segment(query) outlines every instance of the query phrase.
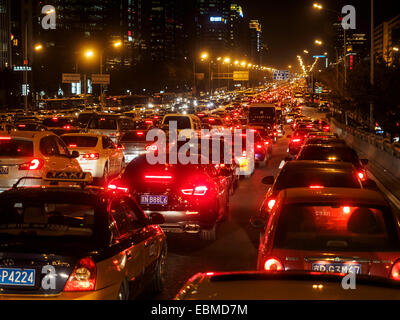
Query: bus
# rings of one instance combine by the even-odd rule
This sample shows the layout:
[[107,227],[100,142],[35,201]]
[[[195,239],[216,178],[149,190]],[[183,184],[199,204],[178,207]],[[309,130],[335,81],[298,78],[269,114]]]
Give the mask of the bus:
[[276,126],[277,120],[276,112],[276,108],[274,104],[253,104],[249,106],[248,123],[250,125],[261,125],[270,129],[272,129]]
[[91,96],[79,96],[75,97],[67,98],[47,99],[43,99],[39,100],[39,109],[50,110],[62,110],[71,109],[84,108],[84,106],[88,104],[92,104],[94,102],[94,98]]

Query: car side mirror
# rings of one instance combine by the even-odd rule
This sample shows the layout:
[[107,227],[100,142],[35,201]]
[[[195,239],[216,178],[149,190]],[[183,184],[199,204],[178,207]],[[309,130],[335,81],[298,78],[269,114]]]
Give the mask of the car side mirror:
[[165,223],[165,219],[163,215],[157,212],[153,212],[152,214],[151,212],[149,219],[150,217],[150,224],[161,224]]
[[250,219],[250,223],[254,228],[259,229],[264,229],[266,225],[266,221],[262,216],[258,215],[254,216],[253,215]]
[[78,151],[72,151],[70,155],[70,158],[78,158],[80,154],[79,153]]
[[267,176],[263,178],[261,182],[266,185],[271,185],[273,184],[275,180],[273,176]]
[[364,165],[364,166],[368,164],[369,163],[368,159],[360,159],[362,165]]

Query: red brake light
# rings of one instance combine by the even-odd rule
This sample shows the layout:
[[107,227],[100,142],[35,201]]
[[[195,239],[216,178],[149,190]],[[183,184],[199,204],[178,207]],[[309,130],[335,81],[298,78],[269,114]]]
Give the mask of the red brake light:
[[13,139],[9,136],[2,136],[1,138],[0,136],[0,140],[9,140]]
[[390,274],[390,278],[397,281],[400,281],[400,262],[398,259],[393,265]]
[[267,205],[270,210],[272,210],[275,205],[276,201],[275,199],[272,199],[268,201]]
[[360,172],[357,173],[358,176],[360,180],[365,180],[365,174],[364,173],[360,171]]
[[145,123],[148,124],[153,124],[153,121],[151,120],[146,120]]
[[69,144],[68,147],[71,148],[76,148],[77,146],[77,144]]
[[267,141],[263,144],[268,145],[269,145],[269,142]]
[[139,136],[145,135],[144,134],[144,132],[140,131],[135,133]]
[[145,179],[158,179],[167,180],[172,179],[172,176],[168,175],[145,175]]
[[146,151],[157,151],[158,149],[157,145],[150,145],[145,147]]
[[264,266],[264,270],[269,271],[276,271],[283,270],[283,266],[281,262],[278,260],[274,258],[269,258],[269,259],[265,261]]
[[99,153],[88,153],[84,155],[83,158],[89,160],[95,160],[99,159]]
[[297,138],[296,139],[292,139],[292,142],[299,142],[302,140]]
[[71,129],[71,126],[69,125],[65,125],[64,124],[63,129]]
[[256,147],[259,149],[263,148],[262,147],[262,145],[257,145]]
[[31,162],[24,163],[19,165],[19,170],[39,170],[43,167],[44,163],[45,162],[41,159],[35,158],[30,161]]
[[27,127],[26,126],[25,124],[19,124],[18,127],[23,128]]
[[312,185],[308,187],[311,189],[320,189],[324,188],[324,186],[318,185]]
[[91,291],[95,289],[96,281],[96,272],[97,270],[95,262],[89,257],[87,257],[80,260],[69,277],[64,289],[65,292],[78,291]]
[[126,192],[128,192],[129,189],[126,187],[117,186],[116,184],[112,183],[108,185],[107,188],[107,189],[112,190],[116,190],[114,191],[118,190]]
[[204,196],[206,193],[208,189],[206,186],[198,186],[194,188],[182,189],[181,188],[181,192],[186,195]]

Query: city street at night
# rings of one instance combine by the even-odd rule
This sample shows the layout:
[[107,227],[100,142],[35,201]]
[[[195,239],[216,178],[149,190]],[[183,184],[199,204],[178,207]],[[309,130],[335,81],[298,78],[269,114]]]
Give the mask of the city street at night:
[[[118,316],[122,306],[139,319],[259,318],[276,307],[280,312],[308,310],[308,315],[314,315],[314,301],[358,302],[360,306],[351,305],[354,315],[337,308],[348,317],[359,317],[362,303],[400,299],[400,75],[400,14],[396,0],[279,1],[239,0],[0,0],[0,299],[2,310],[10,308],[10,300],[130,300],[128,304],[97,304]],[[327,303],[323,314],[336,312],[335,306]]]

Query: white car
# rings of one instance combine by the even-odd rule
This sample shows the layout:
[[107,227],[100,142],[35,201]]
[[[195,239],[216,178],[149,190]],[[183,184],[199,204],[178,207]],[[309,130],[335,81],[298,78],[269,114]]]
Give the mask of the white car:
[[115,145],[111,139],[108,136],[104,135],[89,133],[72,133],[62,135],[61,138],[66,144],[70,151],[78,151],[80,155],[78,160],[84,172],[90,172],[93,178],[101,178],[107,181],[109,177],[119,174],[125,166],[125,162],[123,150],[123,145]]
[[[83,172],[77,159],[78,153],[70,153],[66,145],[58,136],[51,132],[14,131],[10,133],[0,132],[0,192],[4,191],[10,188],[22,178],[23,178],[18,185],[23,186],[42,185],[49,184],[45,181],[37,178],[45,178],[49,172],[60,174]],[[34,176],[37,179],[27,179]]]

